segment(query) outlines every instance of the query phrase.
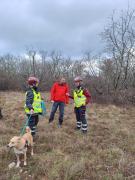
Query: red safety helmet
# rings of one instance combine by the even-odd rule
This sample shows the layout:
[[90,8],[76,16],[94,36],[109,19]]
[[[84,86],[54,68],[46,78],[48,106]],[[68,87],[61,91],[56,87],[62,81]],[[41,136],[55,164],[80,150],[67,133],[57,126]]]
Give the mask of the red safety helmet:
[[30,86],[37,85],[39,83],[39,79],[35,77],[29,77],[28,79],[28,83]]
[[82,82],[83,80],[80,76],[76,76],[78,77],[75,77],[74,82]]

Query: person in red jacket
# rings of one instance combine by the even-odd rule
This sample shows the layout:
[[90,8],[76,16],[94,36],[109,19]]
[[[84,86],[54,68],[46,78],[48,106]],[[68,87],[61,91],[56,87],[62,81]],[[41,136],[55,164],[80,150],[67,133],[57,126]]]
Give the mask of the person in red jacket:
[[62,123],[63,123],[64,111],[65,104],[68,104],[69,99],[67,95],[65,94],[69,93],[69,88],[66,82],[65,78],[60,78],[60,80],[59,81],[54,83],[51,89],[51,102],[53,103],[49,119],[49,123],[51,123],[54,119],[54,117],[58,107],[59,107],[59,120],[58,127],[61,127]]

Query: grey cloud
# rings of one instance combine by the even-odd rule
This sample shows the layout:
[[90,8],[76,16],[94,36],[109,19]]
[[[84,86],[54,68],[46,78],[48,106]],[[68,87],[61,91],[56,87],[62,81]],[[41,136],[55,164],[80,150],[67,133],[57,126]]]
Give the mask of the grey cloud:
[[[55,49],[63,51],[66,55],[78,55],[83,52],[87,50],[93,50],[96,52],[102,51],[103,45],[100,40],[99,34],[103,29],[107,21],[108,15],[109,17],[114,9],[119,10],[127,8],[128,2],[127,0],[99,0],[95,1],[89,0],[11,0],[2,0],[0,8],[0,16],[1,20],[0,23],[0,53],[6,52],[19,53],[25,50],[25,47],[31,45],[38,48],[43,49],[50,51]],[[130,0],[131,7],[135,6],[134,0]]]

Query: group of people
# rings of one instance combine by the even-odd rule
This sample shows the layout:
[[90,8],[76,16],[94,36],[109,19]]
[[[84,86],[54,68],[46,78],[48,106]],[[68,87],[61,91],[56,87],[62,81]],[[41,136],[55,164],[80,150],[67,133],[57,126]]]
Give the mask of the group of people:
[[[69,103],[69,98],[73,99],[74,101],[74,110],[76,117],[76,125],[75,129],[78,130],[82,130],[83,133],[87,133],[87,129],[86,110],[86,105],[90,102],[91,96],[89,92],[83,85],[83,79],[79,76],[74,79],[75,90],[74,88],[73,94],[70,94],[68,85],[66,82],[65,78],[61,77],[58,81],[54,83],[51,89],[51,96],[50,100],[52,103],[52,107],[49,119],[49,123],[52,123],[54,119],[56,111],[59,107],[59,118],[58,127],[61,128],[63,123],[64,115],[64,111],[65,105]],[[38,78],[34,77],[30,77],[29,76],[28,81],[29,88],[26,93],[25,112],[26,113],[29,120],[28,123],[29,128],[30,126],[32,136],[34,137],[36,133],[36,130],[39,119],[39,115],[42,114],[42,104],[41,106],[42,98],[38,88],[39,82]]]

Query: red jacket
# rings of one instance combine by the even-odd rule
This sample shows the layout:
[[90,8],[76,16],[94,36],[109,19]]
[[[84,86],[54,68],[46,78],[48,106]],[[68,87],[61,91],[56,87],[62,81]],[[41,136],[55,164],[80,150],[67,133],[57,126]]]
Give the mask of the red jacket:
[[54,84],[51,89],[51,100],[56,101],[58,101],[63,102],[67,104],[69,101],[69,99],[67,95],[65,94],[68,93],[69,93],[69,89],[67,84],[66,83],[62,85],[57,82],[55,83]]
[[83,93],[86,97],[86,105],[90,102],[91,98],[91,96],[90,92],[86,89],[84,89]]

